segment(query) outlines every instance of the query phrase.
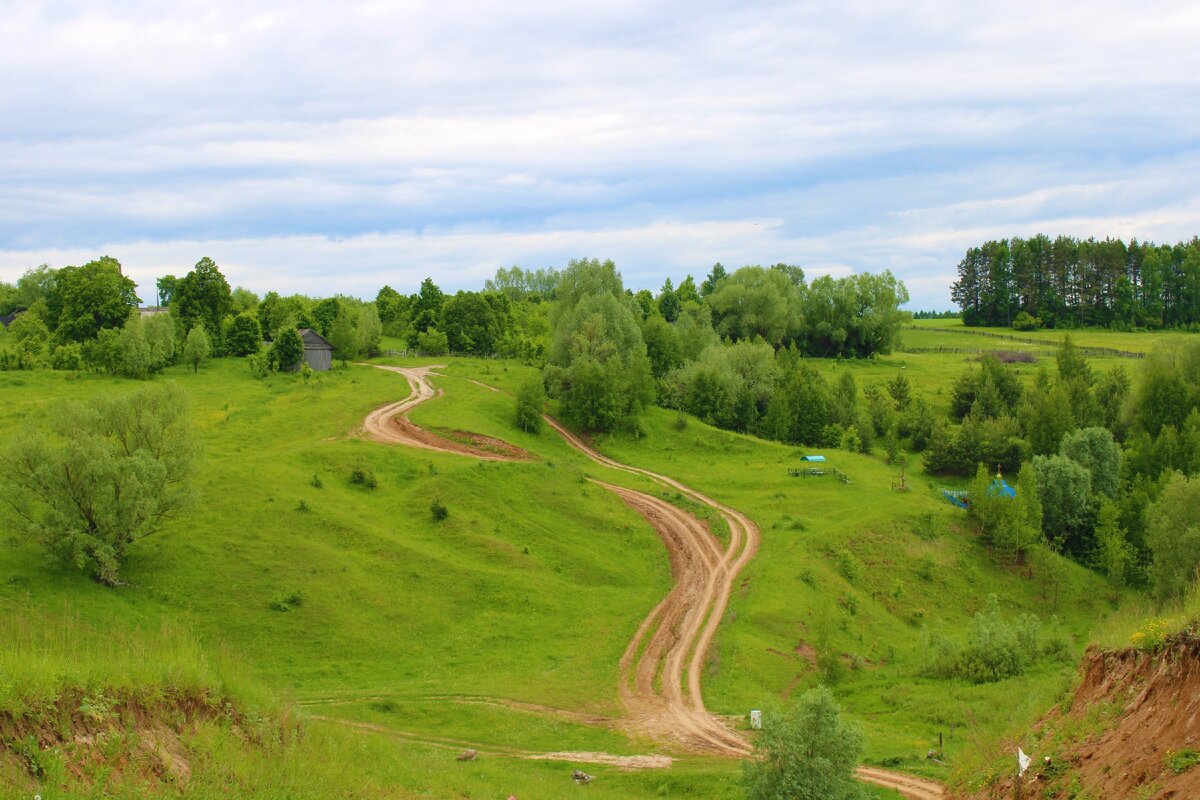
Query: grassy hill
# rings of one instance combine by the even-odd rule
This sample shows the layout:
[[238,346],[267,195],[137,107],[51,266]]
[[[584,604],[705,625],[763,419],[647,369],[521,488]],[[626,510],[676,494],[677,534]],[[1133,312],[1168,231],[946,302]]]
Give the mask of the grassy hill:
[[[568,764],[514,759],[516,752],[584,750],[626,755],[653,752],[654,744],[630,739],[614,724],[586,724],[617,716],[617,660],[640,621],[671,585],[665,550],[651,529],[614,495],[586,481],[588,476],[661,494],[644,480],[592,465],[549,431],[529,436],[512,423],[512,400],[464,378],[513,390],[531,371],[509,362],[453,359],[437,384],[446,392],[411,415],[421,426],[474,431],[508,440],[535,455],[527,463],[492,463],[362,441],[353,434],[367,412],[407,393],[402,377],[364,366],[333,371],[306,385],[293,375],[254,380],[242,364],[218,360],[196,375],[174,368],[165,376],[187,390],[206,449],[198,483],[202,502],[131,552],[126,587],[111,590],[51,563],[28,544],[0,548],[0,612],[17,621],[35,615],[48,628],[71,625],[95,639],[114,633],[146,641],[144,663],[156,665],[162,626],[184,631],[191,662],[230,652],[242,678],[228,683],[215,667],[197,683],[208,694],[273,719],[275,729],[302,715],[306,734],[239,751],[216,718],[181,734],[192,770],[187,795],[201,797],[234,779],[252,796],[381,796],[558,797],[571,787]],[[943,768],[922,758],[942,733],[947,759],[966,747],[969,730],[1004,725],[1019,708],[1058,694],[1068,662],[1046,661],[1027,676],[984,687],[922,676],[924,628],[959,636],[992,592],[1009,612],[1032,611],[1075,653],[1109,604],[1098,580],[1066,562],[1055,563],[1053,588],[1040,564],[1019,570],[1000,564],[971,536],[964,520],[910,467],[908,493],[893,492],[896,471],[875,458],[828,453],[853,482],[788,477],[797,450],[710,428],[693,419],[680,431],[674,414],[654,409],[647,417],[647,437],[607,436],[595,444],[617,459],[668,474],[750,515],[763,530],[763,544],[733,600],[704,675],[705,699],[716,712],[743,717],[750,708],[770,708],[820,680],[834,679],[839,698],[868,734],[868,760],[938,775]],[[736,797],[741,769],[728,760],[684,758],[668,771],[629,772],[589,765],[600,797]],[[135,387],[106,376],[0,372],[0,434],[47,423],[53,402]],[[77,697],[80,687],[150,689],[168,682],[153,669],[141,675],[101,647],[93,677],[73,672],[74,647],[15,637],[3,640],[5,676],[41,652],[57,652],[53,697]],[[962,370],[962,355],[921,354],[936,371],[903,355],[915,387],[936,395]],[[0,678],[0,714],[18,710],[30,678]],[[462,742],[490,754],[468,765],[453,760]],[[896,366],[884,360],[844,367],[891,376]],[[436,496],[451,510],[448,519],[435,523],[428,509]],[[355,471],[374,478],[375,488],[350,481]]]
[[[941,735],[946,755],[953,757],[983,725],[1001,725],[1023,711],[1014,694],[1032,707],[1056,698],[1094,623],[1113,608],[1101,579],[1063,558],[1016,568],[999,562],[971,533],[964,514],[940,499],[934,482],[912,467],[906,473],[909,492],[894,492],[900,473],[878,459],[839,451],[826,452],[830,464],[851,477],[849,486],[831,476],[800,478],[788,476],[802,450],[713,428],[693,419],[679,431],[675,413],[653,408],[647,415],[645,438],[616,435],[594,440],[607,456],[672,476],[753,517],[764,533],[759,554],[744,573],[704,676],[708,706],[719,713],[744,716],[751,708],[770,707],[822,680],[837,678],[837,695],[868,732],[868,760],[934,775],[943,770],[923,757]],[[959,636],[991,594],[997,594],[1008,614],[1034,613],[1044,620],[1046,637],[1062,638],[1068,651],[1060,661],[1048,661],[1023,678],[982,686],[925,677],[924,629]],[[490,418],[471,419],[483,433],[500,436],[509,400],[483,393],[456,408],[463,381],[455,381],[442,399],[416,410],[413,419],[433,426],[493,406]],[[445,372],[499,384],[513,382],[494,367],[455,361]],[[519,445],[536,450],[538,441],[518,440]]]

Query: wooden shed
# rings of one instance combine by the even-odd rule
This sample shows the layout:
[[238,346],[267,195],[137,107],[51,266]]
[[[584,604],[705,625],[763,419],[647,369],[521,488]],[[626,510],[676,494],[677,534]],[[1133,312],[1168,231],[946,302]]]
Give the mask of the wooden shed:
[[327,371],[331,369],[333,348],[327,340],[311,329],[303,328],[298,331],[303,342],[304,348],[303,361],[309,365],[314,371]]

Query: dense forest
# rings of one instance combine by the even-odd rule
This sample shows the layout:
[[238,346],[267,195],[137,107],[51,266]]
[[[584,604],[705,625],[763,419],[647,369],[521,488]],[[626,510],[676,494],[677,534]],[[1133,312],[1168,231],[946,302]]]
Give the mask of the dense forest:
[[951,287],[951,298],[961,307],[964,325],[1010,326],[1020,329],[1102,326],[1123,329],[1193,327],[1200,325],[1200,238],[1171,245],[1106,238],[1102,241],[1038,235],[1028,239],[1018,238],[988,242],[969,249],[957,267],[958,279]]

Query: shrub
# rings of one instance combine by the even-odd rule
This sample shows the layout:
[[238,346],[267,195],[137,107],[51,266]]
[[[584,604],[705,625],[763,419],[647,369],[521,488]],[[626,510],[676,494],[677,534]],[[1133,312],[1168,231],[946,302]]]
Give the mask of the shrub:
[[97,398],[88,403],[62,406],[53,423],[60,436],[50,437],[32,432],[15,439],[1,460],[0,490],[21,521],[21,533],[66,563],[88,571],[105,585],[116,585],[128,546],[161,529],[163,522],[181,510],[191,498],[189,484],[199,443],[193,433],[184,393],[172,385],[152,387],[124,396]]
[[431,327],[426,331],[419,333],[416,338],[417,349],[426,356],[441,356],[447,354],[449,350],[449,345],[447,335],[440,332],[435,328]]
[[267,354],[261,353],[257,353],[246,357],[246,360],[250,373],[254,378],[261,379],[265,378],[270,372],[270,360]]
[[989,595],[985,609],[975,615],[966,643],[959,648],[945,638],[934,638],[931,642],[932,661],[928,671],[938,676],[963,678],[973,683],[993,682],[1020,674],[1039,657],[1040,622],[1035,616],[1025,614],[1010,623],[1002,616],[997,595]]
[[1029,331],[1036,330],[1042,327],[1042,321],[1025,311],[1020,311],[1013,319],[1011,325],[1012,328],[1019,331]]
[[435,498],[431,503],[430,510],[433,520],[439,522],[444,520],[448,517],[449,513],[448,509],[440,498]]
[[269,603],[269,607],[273,610],[281,612],[288,612],[302,605],[303,601],[303,596],[299,591],[294,590],[289,592],[277,594]]
[[857,427],[852,425],[846,429],[842,435],[839,445],[841,449],[851,452],[858,452],[862,446],[862,440],[859,434]]
[[839,573],[850,583],[855,583],[860,576],[862,569],[862,565],[850,550],[842,547],[834,556],[836,566]]
[[83,363],[81,345],[72,342],[58,346],[54,349],[51,361],[52,368],[56,370],[69,371],[77,371],[82,369]]
[[374,472],[371,467],[365,465],[361,465],[354,468],[351,472],[349,480],[351,484],[362,486],[368,489],[374,489],[377,485],[377,480]]

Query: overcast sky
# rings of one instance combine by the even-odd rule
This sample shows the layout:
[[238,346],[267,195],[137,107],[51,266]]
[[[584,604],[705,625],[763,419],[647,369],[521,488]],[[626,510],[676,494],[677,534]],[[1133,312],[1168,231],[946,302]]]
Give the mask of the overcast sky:
[[156,275],[186,273],[201,256],[212,256],[232,283],[263,291],[372,295],[385,283],[409,293],[429,274],[445,289],[476,288],[500,266],[561,266],[574,257],[613,258],[632,288],[748,263],[799,263],[809,275],[890,269],[907,283],[916,308],[950,308],[948,287],[964,249],[986,239],[1043,232],[1176,241],[1200,233],[1200,9],[1192,2],[703,2],[286,2],[10,2],[0,20],[0,277],[10,281],[40,262],[62,267],[107,254],[119,259],[150,301]]

